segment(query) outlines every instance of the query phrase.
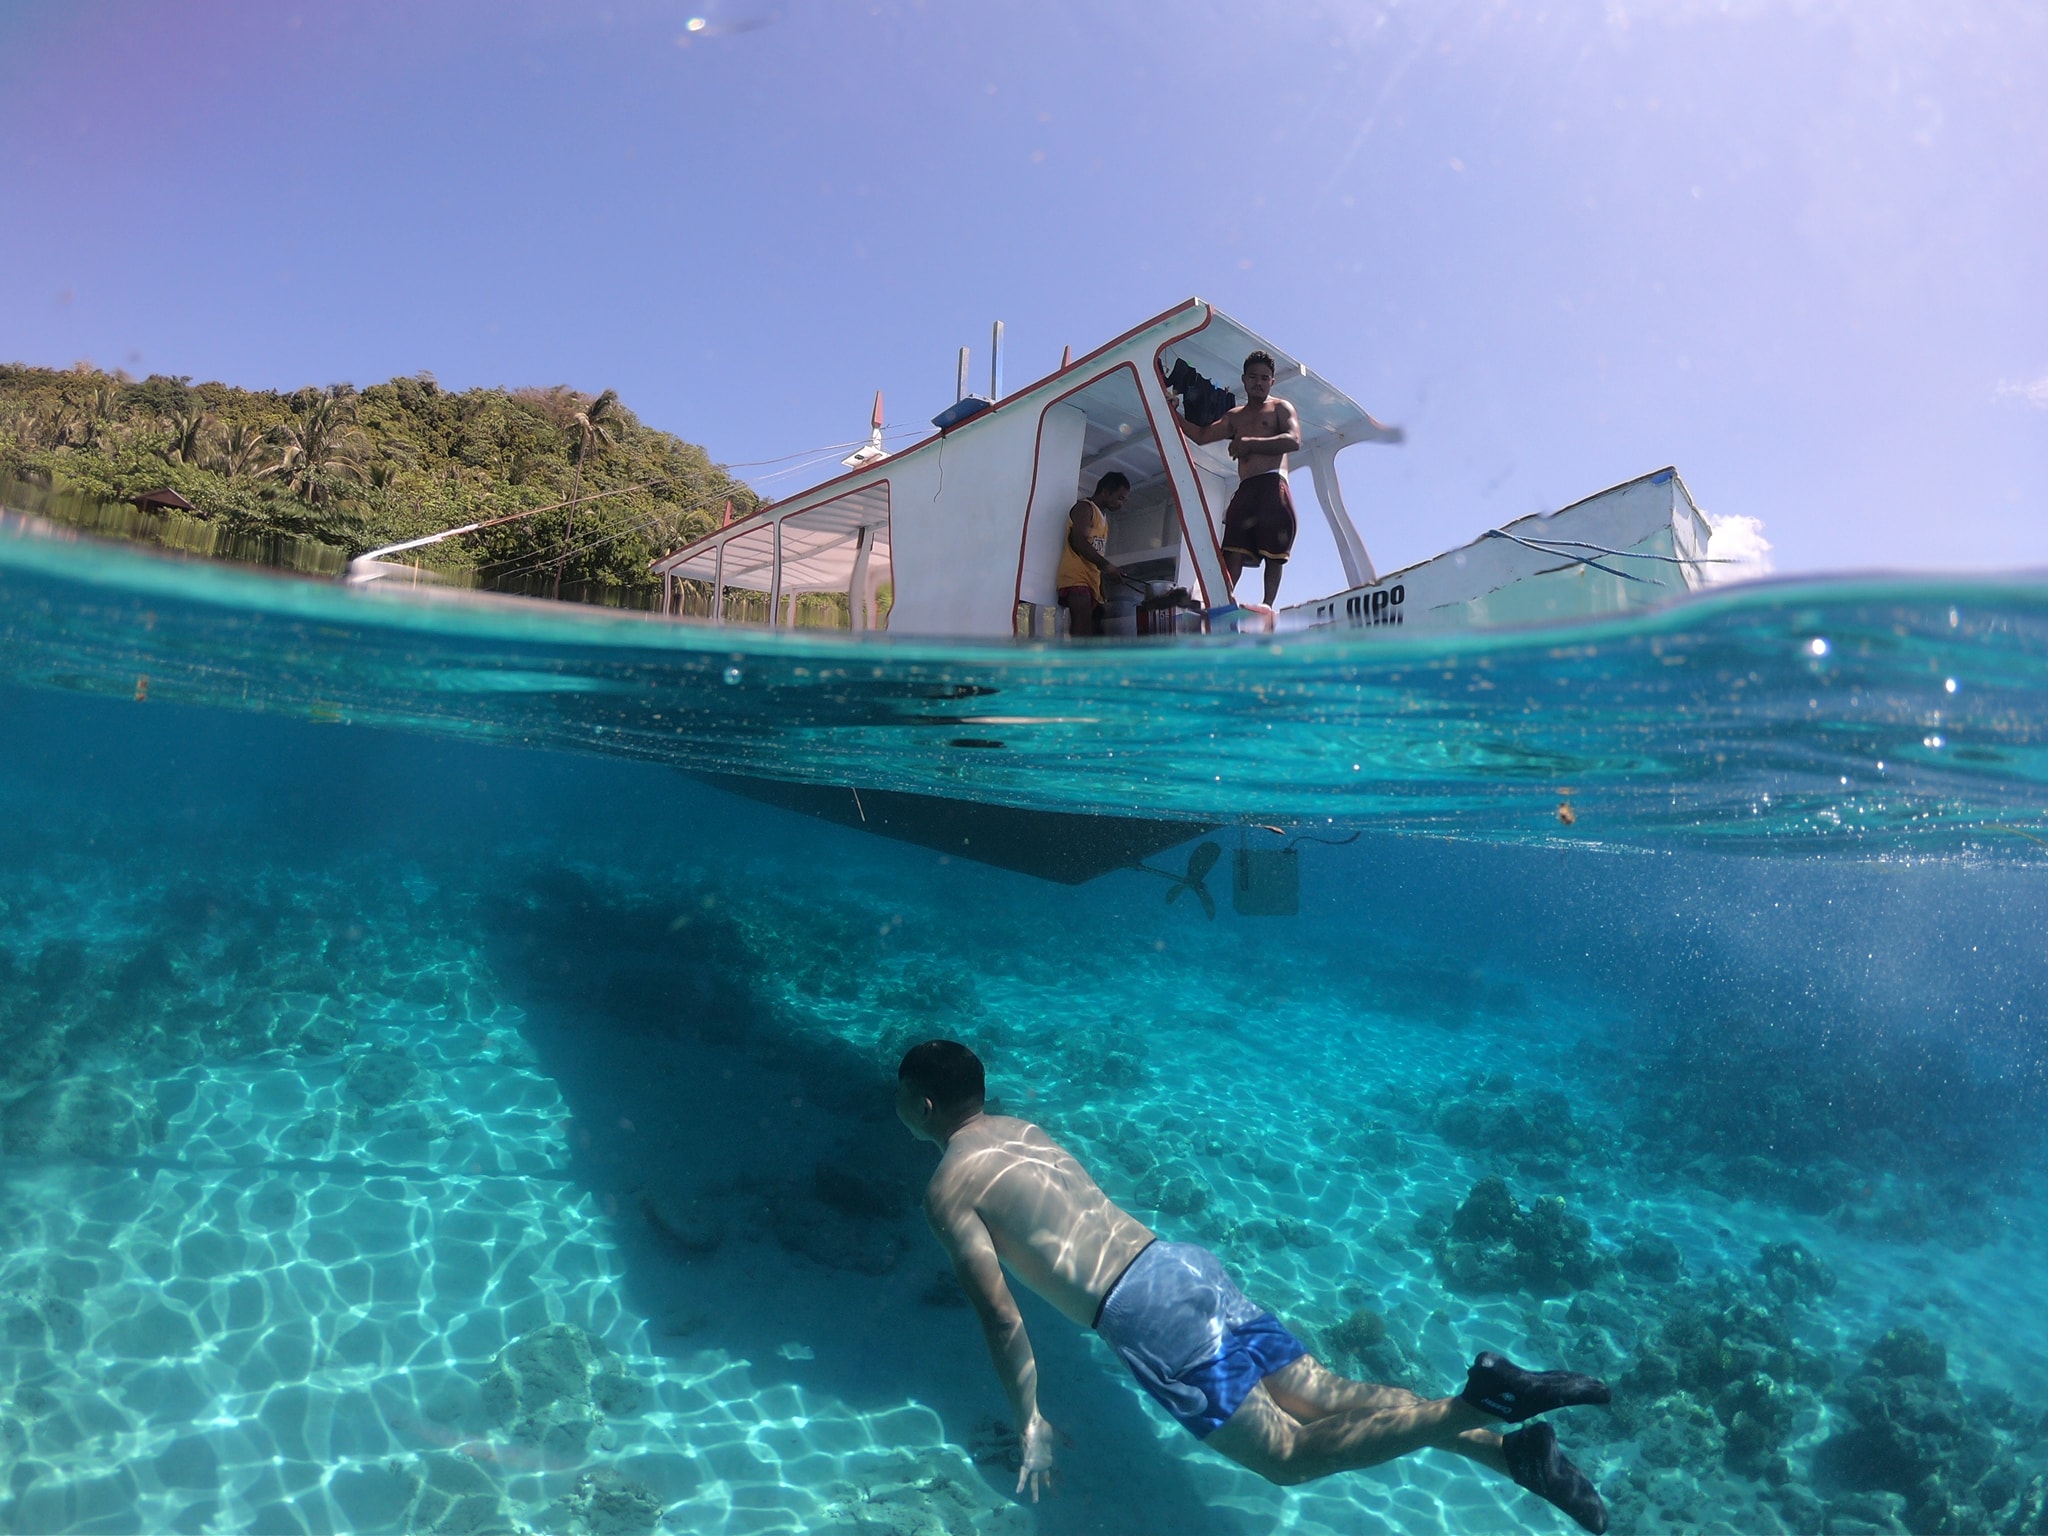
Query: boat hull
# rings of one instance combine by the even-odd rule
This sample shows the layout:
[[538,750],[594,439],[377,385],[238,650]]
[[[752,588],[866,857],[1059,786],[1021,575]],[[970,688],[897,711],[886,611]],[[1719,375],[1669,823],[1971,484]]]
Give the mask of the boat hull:
[[1116,870],[1133,867],[1146,858],[1213,829],[1214,823],[1037,810],[913,793],[717,774],[698,774],[698,779],[729,792],[802,814],[957,857],[1062,884],[1080,884]]
[[1552,513],[1524,517],[1467,545],[1335,595],[1280,611],[1279,626],[1291,629],[1335,627],[1405,633],[1437,633],[1576,621],[1625,613],[1664,602],[1704,585],[1709,528],[1676,471],[1666,468]]

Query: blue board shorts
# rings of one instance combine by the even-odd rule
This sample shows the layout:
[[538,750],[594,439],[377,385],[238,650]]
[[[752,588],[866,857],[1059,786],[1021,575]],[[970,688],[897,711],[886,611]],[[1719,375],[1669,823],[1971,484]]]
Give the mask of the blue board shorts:
[[1307,1349],[1271,1313],[1244,1298],[1214,1255],[1199,1245],[1154,1241],[1135,1258],[1104,1298],[1094,1326],[1143,1387],[1200,1440],[1227,1421],[1264,1377],[1307,1355]]

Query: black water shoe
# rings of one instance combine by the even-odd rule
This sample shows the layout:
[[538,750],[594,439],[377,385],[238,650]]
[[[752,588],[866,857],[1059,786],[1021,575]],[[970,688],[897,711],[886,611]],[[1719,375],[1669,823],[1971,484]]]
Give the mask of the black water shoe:
[[1519,1485],[1556,1506],[1586,1530],[1598,1536],[1608,1529],[1608,1513],[1603,1499],[1590,1480],[1557,1447],[1555,1430],[1547,1423],[1537,1423],[1502,1437],[1502,1450],[1510,1476]]
[[1567,1372],[1533,1372],[1520,1368],[1496,1353],[1479,1353],[1468,1374],[1468,1384],[1460,1395],[1462,1400],[1492,1416],[1515,1424],[1545,1412],[1568,1406],[1608,1404],[1612,1396],[1606,1383],[1598,1378]]

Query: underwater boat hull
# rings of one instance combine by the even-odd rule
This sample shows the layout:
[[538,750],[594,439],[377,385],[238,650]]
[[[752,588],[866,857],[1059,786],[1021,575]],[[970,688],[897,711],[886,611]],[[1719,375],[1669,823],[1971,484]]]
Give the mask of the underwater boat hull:
[[725,774],[696,774],[702,782],[746,798],[891,839],[1062,884],[1076,885],[1137,864],[1147,857],[1213,829],[1213,823],[1044,811],[896,791],[760,779]]

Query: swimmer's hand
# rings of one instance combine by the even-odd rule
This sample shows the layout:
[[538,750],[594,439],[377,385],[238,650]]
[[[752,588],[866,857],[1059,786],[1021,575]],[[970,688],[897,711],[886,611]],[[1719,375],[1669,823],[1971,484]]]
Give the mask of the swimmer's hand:
[[1029,1487],[1031,1501],[1037,1502],[1042,1491],[1049,1495],[1053,1490],[1055,1428],[1041,1415],[1035,1415],[1022,1435],[1022,1459],[1016,1493],[1020,1498]]

